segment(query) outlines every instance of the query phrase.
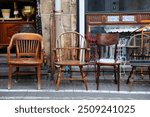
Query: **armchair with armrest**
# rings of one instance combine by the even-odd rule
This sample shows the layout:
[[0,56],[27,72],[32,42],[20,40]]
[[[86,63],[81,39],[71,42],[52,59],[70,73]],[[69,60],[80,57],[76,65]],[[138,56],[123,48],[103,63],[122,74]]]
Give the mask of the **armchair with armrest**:
[[[86,54],[88,50],[86,47],[86,41],[84,37],[80,34],[77,32],[66,32],[59,35],[56,41],[56,48],[54,52],[55,54],[55,66],[57,67],[58,71],[56,83],[56,90],[60,89],[59,88],[60,82],[62,80],[82,80],[86,88],[86,90],[88,89],[87,84],[87,82],[86,77],[84,72],[83,67],[89,63],[86,60]],[[76,77],[74,74],[75,77],[72,76],[72,72],[73,72],[72,68],[76,66],[79,67],[79,71],[81,75],[81,79],[80,77],[76,78]],[[66,72],[66,66],[70,75],[71,76],[63,76],[65,70]]]
[[[30,74],[29,70],[28,72],[21,73],[19,70],[20,67],[32,67],[36,68],[37,82],[37,88],[39,89],[41,88],[41,84],[40,82],[41,78],[40,69],[43,62],[44,55],[43,38],[41,35],[34,33],[17,33],[12,36],[12,37],[9,45],[7,49],[7,59],[9,70],[9,72],[8,77],[9,75],[8,82],[8,89],[11,89],[12,85],[12,76],[13,66],[16,67],[17,71],[16,74]],[[16,50],[16,54],[15,58],[12,58],[11,55],[11,50],[15,45]]]

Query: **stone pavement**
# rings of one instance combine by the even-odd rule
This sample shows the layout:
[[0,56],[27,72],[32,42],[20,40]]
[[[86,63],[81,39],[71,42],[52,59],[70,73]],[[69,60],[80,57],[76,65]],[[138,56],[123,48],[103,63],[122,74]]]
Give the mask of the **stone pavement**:
[[[15,82],[15,78],[13,81],[13,86],[11,90],[7,90],[7,81],[8,77],[0,77],[0,99],[3,100],[8,100],[6,99],[13,100],[20,100],[18,99],[25,100],[31,99],[42,100],[73,100],[71,99],[78,100],[128,100],[149,100],[150,98],[150,82],[134,82],[132,87],[130,88],[126,83],[127,76],[123,75],[122,74],[120,86],[120,90],[118,93],[117,89],[117,85],[114,82],[113,75],[105,75],[101,77],[100,82],[100,89],[96,91],[95,77],[93,73],[89,73],[87,77],[88,83],[88,91],[85,90],[84,84],[80,81],[71,81],[73,82],[67,81],[61,81],[60,87],[58,91],[55,90],[56,86],[54,81],[50,81],[50,78],[45,77],[47,76],[42,76],[42,86],[41,90],[37,90],[36,87],[36,83],[34,79],[35,78],[31,78],[28,76],[19,78],[19,82]],[[135,79],[140,79],[138,75]],[[148,76],[144,76],[144,78],[148,79]]]

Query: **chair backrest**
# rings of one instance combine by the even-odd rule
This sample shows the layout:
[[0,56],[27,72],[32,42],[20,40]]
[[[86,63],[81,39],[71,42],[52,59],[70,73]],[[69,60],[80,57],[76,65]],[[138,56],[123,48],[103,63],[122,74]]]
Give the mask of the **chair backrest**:
[[[150,35],[148,34],[143,34],[143,37],[142,36],[142,34],[141,33],[137,33],[139,34],[136,34],[132,36],[131,37],[128,42],[128,47],[137,47],[137,49],[133,50],[129,53],[127,54],[129,54],[131,55],[129,59],[131,60],[132,59],[150,59]],[[132,52],[134,54],[130,54]],[[142,41],[142,38],[144,39]],[[133,52],[134,50],[134,53]]]
[[40,52],[43,48],[43,39],[41,35],[33,33],[17,33],[12,36],[10,44],[12,44],[16,46],[16,54],[17,58],[23,57],[27,57],[38,58],[40,57]]
[[99,58],[105,57],[110,58],[110,56],[113,52],[113,58],[116,59],[117,53],[117,47],[119,36],[119,34],[117,33],[100,33],[102,34],[97,34],[96,37],[97,41],[96,42],[98,46],[98,50]]
[[85,37],[80,34],[76,32],[66,32],[61,34],[60,34],[57,39],[56,42],[56,52],[58,60],[58,61],[69,60],[74,60],[85,61],[85,56],[86,42]]

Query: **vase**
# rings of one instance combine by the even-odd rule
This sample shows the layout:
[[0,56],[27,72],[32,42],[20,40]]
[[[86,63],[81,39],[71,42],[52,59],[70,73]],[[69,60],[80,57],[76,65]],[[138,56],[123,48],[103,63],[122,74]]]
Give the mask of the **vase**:
[[1,9],[2,15],[4,19],[9,19],[10,17],[10,9]]

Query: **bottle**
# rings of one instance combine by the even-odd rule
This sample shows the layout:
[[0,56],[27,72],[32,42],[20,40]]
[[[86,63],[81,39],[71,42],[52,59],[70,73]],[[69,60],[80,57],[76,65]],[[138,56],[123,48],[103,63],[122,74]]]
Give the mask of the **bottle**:
[[14,2],[14,13],[13,11],[15,18],[18,18],[19,11],[17,9],[17,4],[18,3]]

